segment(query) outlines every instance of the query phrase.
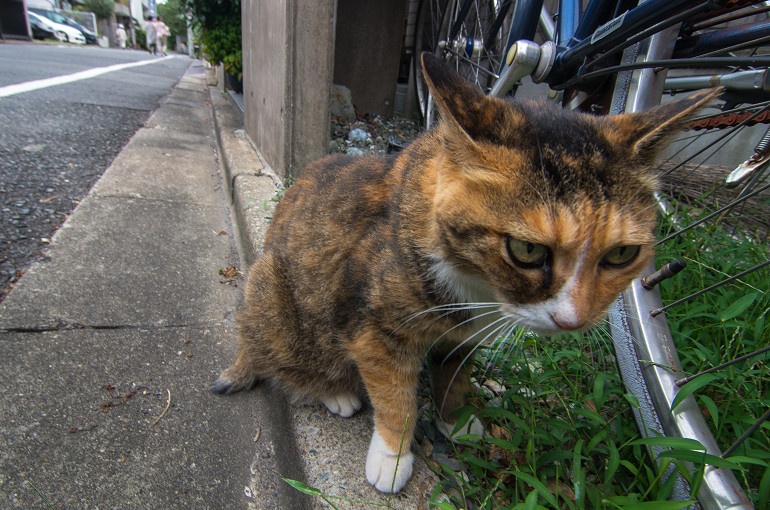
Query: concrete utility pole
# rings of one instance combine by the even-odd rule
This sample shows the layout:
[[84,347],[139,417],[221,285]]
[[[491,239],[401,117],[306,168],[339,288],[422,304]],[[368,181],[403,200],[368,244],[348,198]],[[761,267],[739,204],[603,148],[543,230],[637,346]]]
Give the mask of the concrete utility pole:
[[372,112],[387,116],[392,116],[406,8],[406,0],[287,0],[283,2],[268,2],[260,0],[242,0],[243,69],[245,124],[248,133],[274,171],[283,177],[298,176],[306,164],[325,155],[328,148],[329,118],[329,98],[332,82],[347,86],[353,93],[353,104],[364,113]]
[[335,0],[290,0],[283,2],[266,2],[258,0],[243,0],[242,9],[245,124],[247,131],[274,171],[283,177],[298,176],[306,164],[325,155],[328,143],[329,119],[328,109],[333,69],[335,26]]

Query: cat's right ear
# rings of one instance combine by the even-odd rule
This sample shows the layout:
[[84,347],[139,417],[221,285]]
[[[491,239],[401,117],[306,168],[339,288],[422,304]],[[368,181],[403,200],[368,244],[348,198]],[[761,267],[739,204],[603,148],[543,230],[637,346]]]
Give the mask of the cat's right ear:
[[452,135],[458,135],[465,138],[475,146],[475,141],[482,139],[494,139],[502,133],[522,126],[523,119],[515,118],[515,114],[502,99],[488,97],[444,63],[439,57],[424,51],[421,56],[424,77],[439,109],[441,122],[456,130]]
[[659,150],[665,146],[669,138],[684,127],[687,121],[694,117],[699,111],[714,102],[722,93],[724,89],[720,87],[703,91],[686,98],[659,105],[645,111],[606,117],[614,125],[616,136],[620,137],[620,142],[631,146],[635,154],[646,160],[652,161]]

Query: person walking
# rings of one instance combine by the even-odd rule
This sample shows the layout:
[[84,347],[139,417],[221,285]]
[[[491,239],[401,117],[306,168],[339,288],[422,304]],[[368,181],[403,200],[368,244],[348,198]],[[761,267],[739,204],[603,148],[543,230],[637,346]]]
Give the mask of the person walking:
[[167,38],[170,34],[170,29],[163,21],[159,19],[156,23],[156,34],[157,46],[158,52],[164,56],[166,55],[167,45]]
[[147,49],[152,54],[157,54],[157,27],[156,22],[154,16],[150,16],[147,21],[145,26]]
[[126,49],[127,34],[124,28],[123,24],[118,24],[116,32],[116,37],[118,46],[122,49]]

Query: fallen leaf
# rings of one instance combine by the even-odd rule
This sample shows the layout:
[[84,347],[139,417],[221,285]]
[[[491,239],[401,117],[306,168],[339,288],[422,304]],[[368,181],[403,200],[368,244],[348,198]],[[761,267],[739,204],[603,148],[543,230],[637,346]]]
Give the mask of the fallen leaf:
[[575,495],[573,490],[565,483],[552,478],[548,480],[547,486],[549,491],[553,494],[559,493],[563,496],[571,501],[575,502]]
[[238,274],[237,269],[233,266],[229,266],[228,268],[219,270],[219,274],[227,278],[233,278]]

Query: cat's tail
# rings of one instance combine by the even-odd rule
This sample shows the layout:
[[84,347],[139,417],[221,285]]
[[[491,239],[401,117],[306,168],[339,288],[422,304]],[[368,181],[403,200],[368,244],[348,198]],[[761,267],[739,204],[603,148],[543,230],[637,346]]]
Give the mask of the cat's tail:
[[215,382],[209,388],[211,392],[218,394],[232,394],[243,390],[247,390],[252,388],[264,380],[252,367],[247,366],[243,363],[239,363],[238,356],[232,366],[225,370]]

